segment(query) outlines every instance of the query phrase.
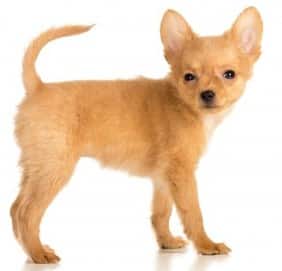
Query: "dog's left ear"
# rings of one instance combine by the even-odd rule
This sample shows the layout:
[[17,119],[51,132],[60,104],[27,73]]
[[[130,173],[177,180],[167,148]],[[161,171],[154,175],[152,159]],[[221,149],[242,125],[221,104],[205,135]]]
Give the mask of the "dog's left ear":
[[263,29],[263,25],[261,17],[258,11],[255,7],[249,7],[242,12],[237,19],[233,25],[231,29],[231,34],[233,39],[237,44],[243,53],[248,54],[255,54],[255,55],[260,53],[260,47],[262,36]]

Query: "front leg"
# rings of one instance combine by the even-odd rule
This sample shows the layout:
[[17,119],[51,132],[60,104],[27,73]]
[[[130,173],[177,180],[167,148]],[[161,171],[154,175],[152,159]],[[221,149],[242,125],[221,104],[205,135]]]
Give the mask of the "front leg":
[[185,233],[193,242],[198,252],[205,255],[228,254],[230,251],[230,249],[222,243],[215,243],[209,239],[204,229],[203,221],[199,204],[197,190],[196,181],[194,175],[194,167],[189,165],[189,163],[176,159],[171,164],[168,173],[167,179],[169,183],[170,191],[173,199],[176,205],[178,212],[183,224]]
[[184,247],[187,243],[179,237],[174,237],[171,233],[169,227],[169,220],[171,215],[172,207],[172,201],[169,190],[166,183],[159,183],[155,181],[154,184],[154,191],[152,203],[152,215],[151,219],[153,228],[155,232],[159,246],[163,249],[176,249]]

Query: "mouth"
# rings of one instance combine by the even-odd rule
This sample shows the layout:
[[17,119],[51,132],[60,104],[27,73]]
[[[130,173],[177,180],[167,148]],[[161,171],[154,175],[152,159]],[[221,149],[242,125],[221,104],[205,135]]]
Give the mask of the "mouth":
[[234,100],[224,102],[226,103],[220,104],[221,105],[215,103],[207,104],[201,104],[201,109],[206,112],[212,113],[216,113],[227,109],[228,108],[233,106],[237,100],[238,99],[234,99]]
[[218,108],[219,106],[218,105],[210,104],[206,104],[202,107],[207,108]]
[[217,112],[223,110],[224,108],[224,106],[215,105],[211,105],[205,104],[207,105],[202,105],[202,107],[201,107],[203,110],[207,112],[207,111],[211,113],[213,112]]
[[206,104],[202,106],[202,108],[207,109],[218,109],[222,107],[222,106],[217,105],[213,104]]

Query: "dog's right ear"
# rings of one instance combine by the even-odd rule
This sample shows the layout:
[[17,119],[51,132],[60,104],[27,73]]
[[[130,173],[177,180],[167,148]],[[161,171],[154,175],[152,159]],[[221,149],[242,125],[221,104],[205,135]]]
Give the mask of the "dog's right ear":
[[174,56],[180,54],[183,48],[186,41],[190,40],[195,36],[191,28],[180,14],[175,11],[171,10],[167,10],[164,15],[161,24],[161,29],[160,29],[162,44],[163,42],[166,57]]

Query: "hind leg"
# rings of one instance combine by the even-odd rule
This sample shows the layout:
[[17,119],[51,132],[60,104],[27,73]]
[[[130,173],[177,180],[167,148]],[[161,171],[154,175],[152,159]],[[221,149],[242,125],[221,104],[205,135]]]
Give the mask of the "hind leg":
[[[19,206],[20,200],[20,198],[19,195],[12,205],[10,210],[10,214],[12,218],[12,221],[13,231],[17,240],[20,241],[20,235],[18,222],[18,218],[17,216],[18,212],[17,211]],[[24,180],[25,179],[24,175],[23,173],[22,180]],[[23,184],[23,181],[22,182]]]
[[171,215],[172,207],[172,200],[169,193],[168,188],[163,184],[155,184],[152,205],[152,215],[151,219],[152,223],[157,239],[160,248],[165,249],[175,249],[184,247],[187,243],[179,237],[174,237],[171,233],[169,227],[169,220]]
[[27,253],[35,263],[56,263],[61,259],[47,246],[43,246],[39,238],[40,224],[41,220],[47,208],[54,198],[71,176],[76,160],[66,155],[55,155],[51,161],[42,160],[42,162],[36,161],[30,162],[23,166],[24,170],[23,178],[20,192],[11,209],[11,213],[15,235]]

